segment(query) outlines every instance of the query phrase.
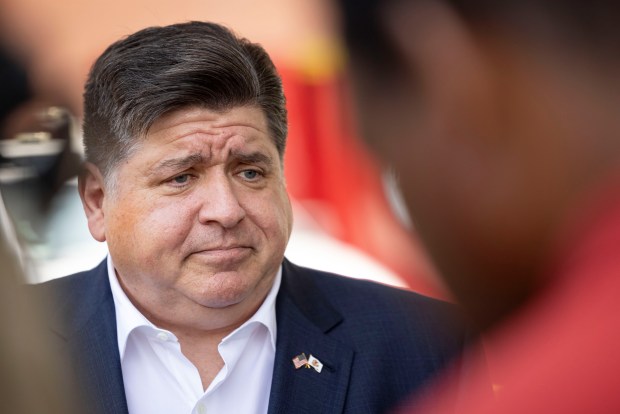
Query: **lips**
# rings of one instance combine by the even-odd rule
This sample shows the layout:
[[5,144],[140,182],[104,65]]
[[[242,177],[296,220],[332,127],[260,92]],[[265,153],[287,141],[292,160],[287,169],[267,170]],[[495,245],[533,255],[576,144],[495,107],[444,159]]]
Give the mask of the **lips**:
[[234,245],[232,246],[219,246],[197,251],[191,255],[202,260],[209,262],[234,262],[242,260],[248,257],[252,253],[253,249],[247,246]]
[[235,245],[231,245],[213,246],[201,248],[201,249],[197,251],[199,252],[223,251],[241,249],[250,249],[252,248],[248,245],[236,244]]

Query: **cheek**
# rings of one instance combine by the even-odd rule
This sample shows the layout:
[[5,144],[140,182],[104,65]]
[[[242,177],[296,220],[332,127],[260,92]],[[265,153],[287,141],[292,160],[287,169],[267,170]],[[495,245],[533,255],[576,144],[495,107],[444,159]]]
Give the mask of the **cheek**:
[[286,244],[292,228],[292,215],[291,206],[285,190],[267,192],[259,197],[250,194],[242,204],[251,220],[260,228],[267,238],[267,242],[271,244],[278,243],[282,243]]
[[137,255],[149,256],[149,252],[162,250],[167,246],[171,247],[181,243],[186,237],[188,223],[191,223],[186,213],[187,209],[180,208],[174,204],[155,203],[147,198],[136,198],[122,203],[115,207],[108,224],[109,233],[113,238],[108,242]]
[[182,240],[187,236],[188,232],[195,220],[190,216],[188,208],[183,208],[183,206],[178,204],[169,204],[160,206],[153,206],[143,211],[143,215],[140,220],[141,232],[146,235],[152,235],[152,237],[158,237],[162,240]]

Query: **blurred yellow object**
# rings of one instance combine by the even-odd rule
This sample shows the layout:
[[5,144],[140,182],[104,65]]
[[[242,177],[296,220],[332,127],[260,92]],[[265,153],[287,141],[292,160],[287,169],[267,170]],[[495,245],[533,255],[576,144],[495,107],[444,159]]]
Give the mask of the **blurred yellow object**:
[[311,83],[320,83],[332,78],[343,70],[344,66],[344,49],[341,43],[332,37],[324,36],[315,36],[308,39],[299,46],[297,54],[293,58],[292,63],[294,68],[300,73]]

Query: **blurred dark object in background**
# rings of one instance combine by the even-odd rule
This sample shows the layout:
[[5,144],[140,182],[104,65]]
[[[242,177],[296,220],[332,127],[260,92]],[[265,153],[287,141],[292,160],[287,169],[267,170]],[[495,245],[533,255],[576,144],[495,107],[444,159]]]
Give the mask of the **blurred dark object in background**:
[[72,143],[76,142],[74,120],[69,111],[38,98],[29,84],[27,71],[5,51],[0,48],[0,86],[3,91],[0,99],[0,189],[8,215],[15,224],[17,236],[22,247],[35,248],[46,246],[46,223],[53,198],[68,179],[77,176],[81,160],[80,156],[73,150]]
[[[37,97],[29,83],[27,69],[0,46],[0,87],[2,91],[0,96],[0,168],[5,170],[15,166],[24,174],[30,174],[41,180],[42,200],[46,203],[59,186],[69,178],[77,174],[80,163],[80,157],[71,151],[72,131],[72,117],[69,111]],[[5,172],[3,176],[10,174]]]
[[[24,258],[20,251],[20,232],[15,233],[10,215],[27,212],[30,220],[35,221],[45,216],[45,211],[54,193],[67,178],[77,173],[80,158],[71,151],[71,117],[65,110],[52,107],[29,115],[34,122],[32,127],[10,137],[4,134],[21,122],[15,122],[29,112],[33,96],[25,70],[0,49],[0,151],[0,298],[0,390],[1,411],[19,414],[42,412],[57,414],[84,412],[77,409],[79,396],[66,367],[66,362],[53,346],[54,339],[43,321],[47,314],[45,304],[46,298],[34,296],[22,286],[27,279],[24,270]],[[9,215],[5,209],[4,200],[16,198],[20,201]]]
[[53,256],[56,247],[50,244],[55,235],[51,234],[50,221],[53,217],[52,211],[56,198],[66,181],[77,176],[81,160],[79,155],[72,151],[72,143],[75,139],[72,134],[74,119],[65,109],[52,106],[36,110],[29,115],[29,130],[20,132],[11,138],[0,141],[0,190],[3,196],[5,206],[16,228],[16,232],[26,260],[25,264],[29,269],[28,280],[33,281],[39,279],[35,272],[35,264]]
[[32,99],[32,92],[29,85],[27,73],[25,69],[15,61],[0,47],[0,84],[2,88],[2,92],[0,95],[0,139],[5,138],[4,129],[5,123],[9,116],[16,108]]
[[36,183],[40,197],[41,206],[46,207],[51,198],[65,181],[77,175],[81,160],[79,155],[72,151],[71,143],[73,142],[73,120],[71,115],[66,109],[54,106],[32,109],[26,129],[18,132],[13,136],[0,142],[0,168],[5,170],[4,175],[5,179],[0,182],[12,181],[11,177],[25,179],[32,178]]

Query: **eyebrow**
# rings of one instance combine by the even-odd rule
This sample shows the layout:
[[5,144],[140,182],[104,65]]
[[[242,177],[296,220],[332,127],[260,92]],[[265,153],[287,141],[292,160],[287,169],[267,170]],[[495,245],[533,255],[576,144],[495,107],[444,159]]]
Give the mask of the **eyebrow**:
[[[170,170],[175,171],[187,169],[195,165],[200,164],[205,162],[205,158],[203,154],[199,153],[195,153],[187,156],[163,160],[152,168],[149,175],[155,175],[162,171]],[[274,163],[271,157],[259,151],[249,152],[245,152],[236,150],[232,150],[230,153],[231,158],[242,164],[254,165],[257,164],[264,164],[267,168],[272,167]]]
[[194,165],[204,162],[204,156],[199,153],[195,153],[184,157],[172,158],[164,160],[157,164],[151,171],[152,173],[156,173],[163,170],[183,170],[188,168]]
[[268,167],[271,167],[274,163],[271,157],[261,152],[256,151],[252,152],[246,152],[233,150],[229,153],[231,157],[241,163],[246,164],[263,164]]

